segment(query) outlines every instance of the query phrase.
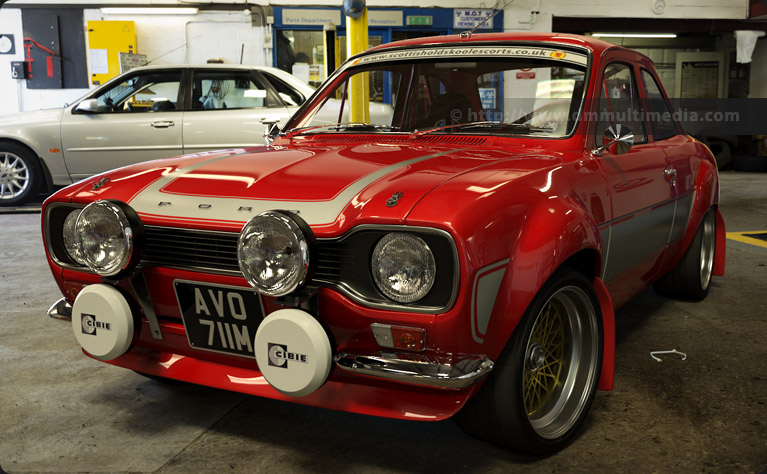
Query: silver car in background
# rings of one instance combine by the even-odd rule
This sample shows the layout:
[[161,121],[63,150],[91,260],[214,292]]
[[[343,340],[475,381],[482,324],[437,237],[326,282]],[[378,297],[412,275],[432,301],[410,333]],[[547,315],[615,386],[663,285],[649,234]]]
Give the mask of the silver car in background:
[[281,127],[315,89],[282,70],[266,67],[218,64],[200,65],[150,66],[133,69],[111,80],[68,107],[0,116],[0,205],[19,205],[36,198],[40,191],[52,190],[106,170],[153,159],[226,148],[264,145],[264,127],[275,123]]

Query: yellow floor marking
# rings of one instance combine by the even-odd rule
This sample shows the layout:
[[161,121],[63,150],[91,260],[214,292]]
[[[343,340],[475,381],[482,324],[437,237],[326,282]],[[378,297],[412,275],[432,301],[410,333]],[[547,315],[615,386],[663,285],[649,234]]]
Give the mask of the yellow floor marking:
[[762,247],[767,248],[767,231],[749,231],[747,232],[729,232],[726,234],[728,239],[734,240],[748,244]]

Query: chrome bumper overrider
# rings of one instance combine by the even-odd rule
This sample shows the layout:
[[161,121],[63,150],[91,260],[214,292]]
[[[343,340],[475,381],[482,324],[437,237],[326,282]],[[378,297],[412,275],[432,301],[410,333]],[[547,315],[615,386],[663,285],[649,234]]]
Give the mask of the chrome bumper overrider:
[[479,381],[493,369],[493,363],[489,358],[471,357],[460,360],[454,364],[446,364],[390,358],[375,356],[365,356],[342,353],[336,356],[336,365],[345,371],[415,384],[446,388],[457,389],[468,387]]
[[47,313],[49,317],[59,320],[63,321],[70,322],[72,317],[72,307],[63,297],[50,307]]

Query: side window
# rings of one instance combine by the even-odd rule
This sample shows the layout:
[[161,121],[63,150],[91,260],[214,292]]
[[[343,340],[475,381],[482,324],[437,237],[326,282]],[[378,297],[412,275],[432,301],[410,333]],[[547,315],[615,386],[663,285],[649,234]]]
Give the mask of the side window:
[[653,137],[657,141],[663,140],[677,135],[678,131],[675,123],[673,120],[673,114],[666,101],[655,79],[650,72],[642,69],[642,77],[645,88],[645,94],[648,111],[647,115]]
[[180,85],[181,71],[157,71],[133,76],[101,93],[95,97],[98,103],[98,111],[105,113],[113,112],[128,113],[138,113],[143,112],[176,110]]
[[597,144],[602,143],[602,135],[607,128],[619,124],[630,127],[634,135],[634,143],[647,143],[647,138],[636,82],[630,65],[622,63],[612,63],[605,68],[604,75],[600,85],[601,90],[600,94],[599,111],[597,130]]
[[271,84],[277,92],[281,100],[284,102],[286,106],[300,106],[306,99],[302,94],[274,75],[268,73],[262,72],[262,74]]
[[209,110],[255,108],[272,107],[267,89],[263,83],[248,71],[198,71],[194,73],[191,109],[196,110]]

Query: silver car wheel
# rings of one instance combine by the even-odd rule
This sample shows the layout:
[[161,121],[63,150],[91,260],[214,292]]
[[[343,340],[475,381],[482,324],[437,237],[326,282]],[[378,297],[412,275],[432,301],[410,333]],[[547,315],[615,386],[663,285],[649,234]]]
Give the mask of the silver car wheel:
[[715,250],[715,218],[713,212],[708,212],[703,221],[701,230],[700,263],[700,281],[702,290],[706,290],[710,284],[713,271],[713,267]]
[[551,440],[561,437],[575,425],[590,402],[589,396],[598,376],[599,358],[599,328],[595,309],[590,298],[581,288],[574,286],[565,286],[556,291],[549,299],[538,315],[527,343],[523,374],[523,387],[524,405],[531,427],[542,438]]
[[13,199],[24,193],[30,184],[31,178],[30,170],[22,158],[12,153],[5,152],[0,155],[0,200]]

